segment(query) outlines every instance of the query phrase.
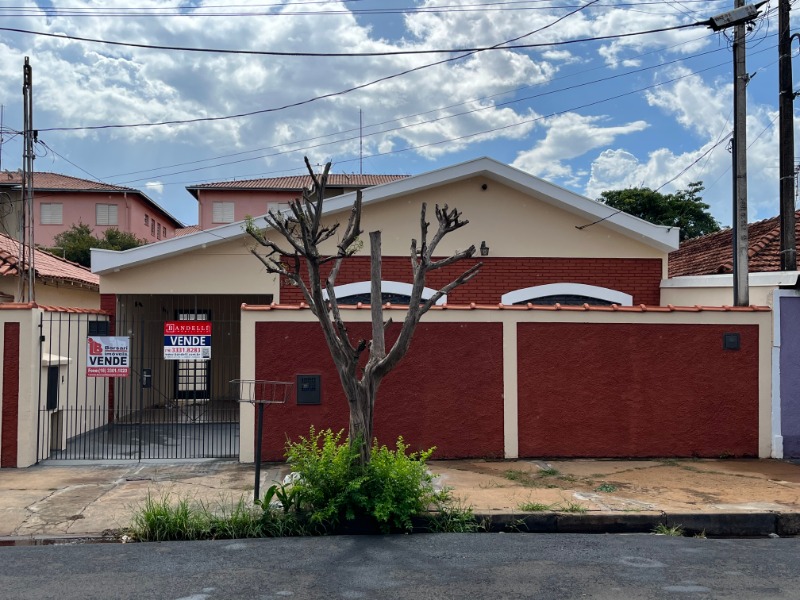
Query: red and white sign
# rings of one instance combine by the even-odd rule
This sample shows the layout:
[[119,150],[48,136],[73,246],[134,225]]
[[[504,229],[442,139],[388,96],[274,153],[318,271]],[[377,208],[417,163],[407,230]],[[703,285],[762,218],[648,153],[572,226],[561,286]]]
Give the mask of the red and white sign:
[[169,321],[164,324],[164,360],[210,360],[211,354],[211,321],[194,321],[186,320],[184,321]]
[[128,377],[130,372],[129,337],[89,336],[87,340],[87,377]]

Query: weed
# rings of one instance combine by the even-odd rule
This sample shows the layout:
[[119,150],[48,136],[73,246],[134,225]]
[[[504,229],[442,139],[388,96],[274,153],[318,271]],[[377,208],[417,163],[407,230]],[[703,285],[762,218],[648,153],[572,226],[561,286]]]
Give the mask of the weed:
[[433,508],[436,512],[429,518],[429,527],[431,532],[438,533],[473,533],[487,528],[486,524],[479,524],[476,520],[471,506],[465,506],[459,501],[454,500],[449,488],[445,488],[435,494],[433,500]]
[[673,526],[669,526],[660,522],[651,532],[657,535],[663,535],[677,537],[682,537],[684,534],[684,528],[680,524]]
[[529,480],[530,478],[529,474],[525,471],[517,470],[508,470],[503,474],[508,480],[520,482],[524,482]]
[[611,493],[617,491],[617,486],[609,483],[604,483],[595,488],[594,492]]
[[558,510],[562,512],[573,513],[578,513],[582,514],[587,512],[587,508],[579,503],[574,502],[570,501],[566,501],[558,506]]
[[707,539],[707,538],[705,530],[704,528],[703,530],[695,534],[693,537],[699,539]]
[[539,474],[543,477],[554,477],[559,475],[560,473],[557,469],[553,468],[545,468],[547,469],[542,469]]
[[547,504],[535,502],[527,502],[519,505],[519,510],[526,512],[541,512],[554,510],[552,506]]

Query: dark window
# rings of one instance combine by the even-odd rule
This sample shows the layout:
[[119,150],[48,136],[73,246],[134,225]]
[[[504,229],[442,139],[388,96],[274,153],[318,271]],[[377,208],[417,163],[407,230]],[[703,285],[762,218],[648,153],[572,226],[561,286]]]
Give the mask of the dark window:
[[558,304],[572,306],[580,306],[584,304],[588,304],[594,306],[610,306],[614,302],[586,296],[578,295],[562,294],[564,295],[554,295],[534,298],[515,302],[514,305],[525,305],[529,303],[536,305],[553,305]]

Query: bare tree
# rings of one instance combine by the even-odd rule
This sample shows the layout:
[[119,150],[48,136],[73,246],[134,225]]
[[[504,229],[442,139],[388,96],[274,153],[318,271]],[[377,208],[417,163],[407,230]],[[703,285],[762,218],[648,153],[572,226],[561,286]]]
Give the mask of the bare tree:
[[[475,264],[424,301],[422,295],[428,273],[474,255],[475,245],[442,259],[433,260],[438,244],[447,234],[469,224],[457,210],[436,206],[437,230],[429,240],[425,203],[421,207],[420,241],[411,240],[410,263],[413,280],[408,309],[398,338],[390,350],[386,350],[385,331],[392,320],[384,322],[381,298],[381,231],[370,232],[371,254],[371,305],[372,339],[352,342],[341,315],[334,288],[336,279],[343,261],[360,249],[362,194],[358,190],[346,227],[340,233],[340,223],[322,225],[325,190],[331,163],[326,164],[323,174],[316,175],[306,157],[305,162],[314,185],[303,193],[303,197],[290,203],[289,210],[282,213],[271,209],[266,218],[269,228],[262,230],[249,219],[245,230],[259,243],[251,251],[264,265],[268,273],[276,274],[298,287],[310,309],[320,322],[328,346],[337,369],[350,409],[349,432],[351,443],[358,443],[362,465],[370,460],[375,399],[381,382],[401,360],[409,348],[414,331],[421,318],[440,298],[476,275],[483,263]],[[321,245],[338,237],[338,241],[330,253],[321,252]],[[368,358],[360,378],[358,374],[359,359],[368,350]],[[332,262],[328,276],[323,280],[322,266]],[[270,238],[273,233],[289,245],[281,246]]]

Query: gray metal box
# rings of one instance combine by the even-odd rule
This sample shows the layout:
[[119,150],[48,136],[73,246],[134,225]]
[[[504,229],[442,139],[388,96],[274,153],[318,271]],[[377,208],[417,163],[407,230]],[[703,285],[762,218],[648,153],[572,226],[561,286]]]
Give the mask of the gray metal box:
[[321,375],[297,375],[296,380],[297,405],[317,405],[321,404]]

